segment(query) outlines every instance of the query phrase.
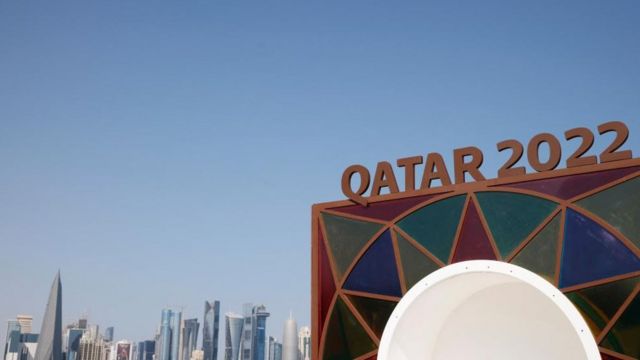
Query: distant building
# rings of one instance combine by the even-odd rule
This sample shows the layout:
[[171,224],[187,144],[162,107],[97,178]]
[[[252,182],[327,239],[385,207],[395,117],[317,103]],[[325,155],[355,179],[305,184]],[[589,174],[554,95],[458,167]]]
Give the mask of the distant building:
[[109,360],[109,356],[111,352],[110,348],[106,342],[99,336],[95,336],[91,331],[86,331],[80,340],[79,346],[77,354],[77,360]]
[[133,350],[133,344],[126,340],[121,340],[111,345],[109,353],[110,355],[108,360],[132,360]]
[[72,328],[67,330],[66,337],[66,346],[65,344],[66,352],[66,360],[77,360],[77,355],[79,348],[81,339],[85,332],[85,330],[77,328]]
[[9,320],[7,329],[5,345],[3,357],[4,360],[18,360],[21,343],[21,326],[18,320]]
[[156,360],[179,360],[179,356],[181,355],[180,348],[181,329],[182,325],[181,320],[182,312],[175,312],[169,309],[163,309],[161,318],[160,337],[160,344],[156,344],[159,348],[159,358]]
[[298,336],[298,342],[299,360],[311,360],[311,332],[309,327],[305,326],[299,329]]
[[34,360],[35,356],[38,346],[38,340],[39,334],[21,334],[21,342],[19,354],[19,360]]
[[203,360],[204,358],[204,351],[202,350],[194,350],[191,355],[191,358],[188,360]]
[[264,305],[253,307],[252,312],[252,333],[251,360],[265,360],[266,350],[266,324],[267,318],[271,315],[266,310]]
[[276,338],[269,336],[269,341],[268,360],[282,360],[282,344],[275,339]]
[[181,339],[180,343],[181,349],[181,358],[178,360],[190,360],[193,351],[196,350],[198,338],[199,326],[198,320],[194,318],[195,319],[188,319],[183,321],[181,332]]
[[105,331],[104,338],[105,341],[108,342],[112,342],[114,339],[114,327],[107,327]]
[[203,351],[204,360],[217,360],[218,350],[219,334],[220,302],[216,300],[211,302],[205,301],[204,315],[203,320]]
[[298,335],[297,324],[295,320],[291,314],[290,317],[285,322],[283,334],[282,351],[282,360],[298,360],[299,351],[298,350]]
[[155,352],[155,346],[156,342],[153,340],[147,340],[138,343],[136,355],[136,360],[153,360]]
[[25,334],[29,334],[32,333],[32,327],[33,317],[30,315],[17,315],[17,321],[20,325],[21,333]]
[[225,353],[224,360],[238,360],[239,356],[241,338],[243,333],[244,321],[245,321],[243,317],[239,315],[231,313],[227,313],[225,316]]
[[60,273],[58,272],[52,285],[47,305],[44,314],[41,330],[39,336],[37,349],[35,355],[35,360],[63,360],[62,355],[62,290],[60,277]]

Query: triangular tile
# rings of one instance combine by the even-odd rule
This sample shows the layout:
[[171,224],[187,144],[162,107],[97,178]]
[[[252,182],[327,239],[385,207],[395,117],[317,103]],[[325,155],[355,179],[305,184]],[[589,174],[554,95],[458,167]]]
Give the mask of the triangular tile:
[[339,297],[333,309],[325,338],[323,357],[324,360],[351,360],[375,350],[376,346],[365,330],[345,304]]
[[613,351],[635,358],[640,358],[640,294],[638,294],[627,307],[606,336],[605,341],[603,341],[602,346]]
[[373,332],[380,338],[387,322],[397,303],[395,302],[357,296],[349,296],[349,299],[362,317],[367,323]]
[[567,209],[560,279],[560,287],[562,288],[620,275],[640,270],[640,259],[617,238],[592,220],[570,209]]
[[502,257],[507,257],[538,226],[546,218],[555,210],[557,204],[548,200],[524,194],[504,192],[478,192],[477,196],[481,210],[484,215],[497,247]]
[[603,329],[609,322],[632,292],[637,284],[640,283],[640,277],[626,279],[584,289],[579,290],[566,294],[583,316],[588,323],[594,336],[598,336]]
[[451,250],[465,201],[467,195],[456,195],[433,203],[414,212],[397,223],[399,227],[444,263],[447,263]]
[[579,201],[575,204],[591,212],[607,222],[635,244],[640,249],[640,176],[605,190]]
[[462,226],[460,235],[452,261],[452,263],[469,260],[482,259],[496,260],[496,256],[491,245],[490,240],[485,232],[474,202],[470,201]]
[[583,174],[558,177],[548,179],[536,180],[506,185],[508,187],[530,190],[553,196],[565,200],[569,199],[614,181],[639,170],[640,167],[631,167]]
[[323,329],[324,322],[331,302],[336,291],[336,287],[332,273],[328,256],[326,252],[322,231],[318,225],[318,235],[319,267],[318,272],[319,280],[318,284],[319,300],[318,308],[319,312],[318,316],[319,322],[319,329]]
[[415,206],[432,198],[437,195],[427,195],[423,196],[419,196],[402,199],[390,200],[383,201],[381,202],[371,203],[367,206],[355,205],[333,208],[331,210],[343,213],[361,216],[375,219],[388,221],[394,219],[405,211]]
[[394,296],[402,296],[398,275],[393,246],[389,230],[387,230],[372,244],[358,261],[352,271],[348,276],[344,286],[345,289]]
[[418,250],[407,240],[400,234],[396,232],[396,237],[398,241],[398,246],[405,280],[406,288],[410,289],[413,285],[432,272],[437,270],[441,267]]
[[518,265],[536,273],[553,283],[555,278],[555,272],[557,260],[557,248],[559,239],[560,225],[560,214],[558,214],[514,257],[511,263]]
[[381,229],[383,225],[377,223],[373,223],[336,216],[331,214],[323,213],[322,217],[325,223],[326,235],[330,249],[334,259],[338,276],[342,279],[344,273],[364,246],[372,237],[377,232]]

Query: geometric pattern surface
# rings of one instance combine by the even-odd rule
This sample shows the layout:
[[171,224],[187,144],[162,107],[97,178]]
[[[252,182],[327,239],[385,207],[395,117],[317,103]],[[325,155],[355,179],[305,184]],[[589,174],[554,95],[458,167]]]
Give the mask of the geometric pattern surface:
[[384,326],[397,302],[420,279],[439,268],[458,261],[474,259],[494,259],[519,265],[539,274],[566,294],[586,320],[605,359],[640,359],[640,168],[637,161],[632,166],[567,175],[508,183],[477,182],[462,191],[435,192],[398,199],[372,201],[368,207],[340,202],[315,205],[314,220],[318,225],[316,236],[314,277],[316,286],[314,302],[317,327],[314,334],[316,359],[374,359]]

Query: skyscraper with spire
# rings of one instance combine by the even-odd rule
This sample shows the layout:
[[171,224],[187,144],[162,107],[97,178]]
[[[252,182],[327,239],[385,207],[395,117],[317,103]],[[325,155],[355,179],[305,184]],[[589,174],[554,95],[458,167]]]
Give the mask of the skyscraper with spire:
[[52,285],[49,297],[45,311],[34,360],[63,360],[62,347],[62,289],[61,285],[60,272],[58,271]]
[[297,324],[291,313],[289,319],[285,321],[284,329],[283,333],[282,354],[282,360],[298,360],[299,355],[298,348],[298,335]]

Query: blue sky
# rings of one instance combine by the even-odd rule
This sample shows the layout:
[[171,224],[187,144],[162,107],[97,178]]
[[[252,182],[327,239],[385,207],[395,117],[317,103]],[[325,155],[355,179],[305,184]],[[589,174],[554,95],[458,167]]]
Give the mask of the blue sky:
[[[626,147],[640,153],[640,3],[636,0],[598,1],[241,1],[4,1],[0,6],[0,321],[22,313],[34,314],[38,330],[49,287],[58,267],[62,272],[65,323],[87,313],[93,323],[116,326],[116,337],[140,340],[153,337],[163,306],[185,306],[185,316],[202,318],[204,299],[221,299],[224,311],[241,311],[243,302],[264,303],[272,313],[267,332],[279,338],[290,309],[303,325],[310,322],[310,204],[342,198],[339,185],[342,169],[355,162],[373,168],[376,162],[438,151],[450,162],[453,148],[477,144],[485,153],[484,174],[492,178],[508,154],[497,154],[495,143],[511,137],[525,142],[534,134],[548,130],[561,138],[563,131],[578,126],[590,127],[614,119],[626,121],[632,133]],[[610,141],[596,139],[596,149]],[[577,145],[563,145],[566,154]]]

